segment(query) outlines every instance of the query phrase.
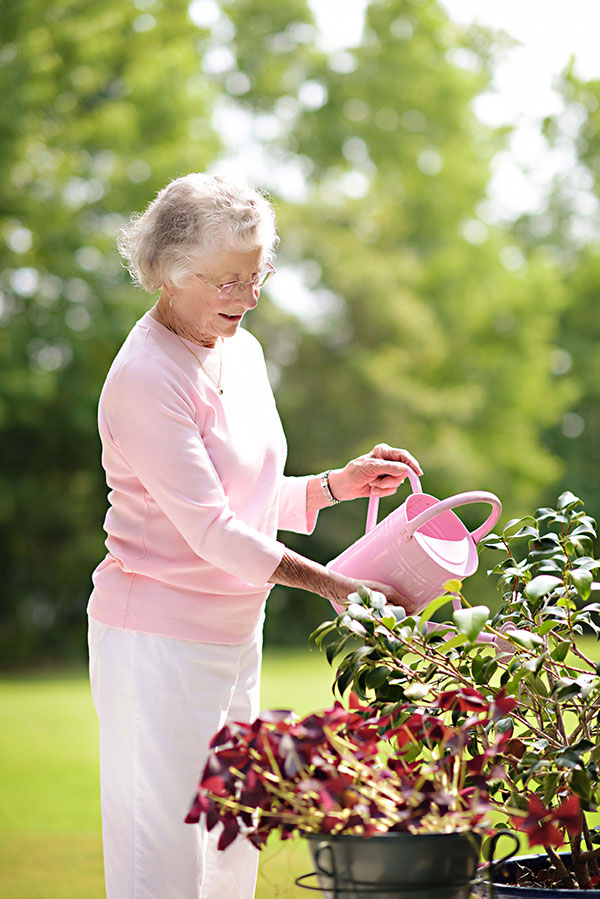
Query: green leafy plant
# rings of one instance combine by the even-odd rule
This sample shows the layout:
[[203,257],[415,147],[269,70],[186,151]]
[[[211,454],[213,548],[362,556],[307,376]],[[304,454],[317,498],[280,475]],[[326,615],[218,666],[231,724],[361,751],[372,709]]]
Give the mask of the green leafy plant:
[[[600,802],[600,741],[598,735],[600,716],[600,666],[585,650],[585,635],[598,638],[599,583],[593,580],[600,562],[593,557],[596,522],[585,513],[581,500],[570,493],[562,493],[555,508],[541,508],[532,516],[509,522],[500,534],[489,535],[484,545],[503,556],[489,573],[497,579],[502,598],[497,611],[467,601],[459,581],[448,581],[446,594],[432,601],[419,616],[405,616],[402,609],[386,606],[384,596],[364,589],[352,595],[345,613],[320,626],[312,637],[325,648],[329,662],[336,665],[335,687],[342,695],[348,688],[384,713],[403,708],[401,715],[409,714],[410,702],[425,703],[445,689],[476,690],[490,701],[507,694],[516,702],[510,713],[490,725],[478,728],[472,738],[486,751],[491,744],[500,746],[494,770],[486,774],[489,795],[504,824],[527,834],[530,844],[544,846],[549,864],[539,881],[559,886],[588,888],[600,882],[600,841],[588,819]],[[571,864],[567,864],[556,850],[567,838]]]

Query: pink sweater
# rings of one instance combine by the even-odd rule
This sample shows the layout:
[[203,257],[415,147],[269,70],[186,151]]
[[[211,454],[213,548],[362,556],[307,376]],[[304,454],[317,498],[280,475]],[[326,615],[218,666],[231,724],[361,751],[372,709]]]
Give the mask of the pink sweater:
[[[306,504],[307,478],[283,477],[287,446],[267,376],[262,351],[256,339],[243,329],[222,343],[222,397],[179,338],[147,314],[133,328],[110,368],[99,402],[99,425],[110,503],[105,522],[108,553],[94,573],[88,612],[93,619],[111,626],[189,640],[232,644],[245,642],[252,635],[270,589],[269,578],[281,560],[284,547],[276,538],[278,528],[305,533],[313,531],[316,519],[308,521]],[[210,371],[218,372],[218,350],[189,345]]]

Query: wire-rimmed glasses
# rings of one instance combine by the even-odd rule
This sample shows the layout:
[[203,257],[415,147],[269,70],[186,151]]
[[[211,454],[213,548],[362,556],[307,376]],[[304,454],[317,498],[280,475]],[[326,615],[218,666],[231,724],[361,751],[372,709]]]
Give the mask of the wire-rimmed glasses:
[[234,296],[240,296],[251,286],[253,290],[261,290],[272,275],[276,273],[275,267],[270,263],[266,263],[262,270],[247,281],[237,280],[221,284],[216,284],[198,273],[193,273],[197,278],[218,292],[221,299],[228,298]]

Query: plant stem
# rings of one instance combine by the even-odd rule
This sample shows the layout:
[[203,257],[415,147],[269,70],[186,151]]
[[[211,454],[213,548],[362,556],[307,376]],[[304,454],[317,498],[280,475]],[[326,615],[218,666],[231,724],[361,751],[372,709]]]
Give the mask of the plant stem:
[[571,875],[558,854],[551,846],[544,846],[546,852],[560,877],[558,883],[562,886],[575,889],[576,885]]
[[[590,834],[588,822],[585,813],[582,813],[582,822],[585,841],[588,851],[593,851],[593,845]],[[590,871],[596,876],[600,876],[600,868],[596,856],[593,855],[588,858],[587,853],[582,853],[582,858],[590,861]]]

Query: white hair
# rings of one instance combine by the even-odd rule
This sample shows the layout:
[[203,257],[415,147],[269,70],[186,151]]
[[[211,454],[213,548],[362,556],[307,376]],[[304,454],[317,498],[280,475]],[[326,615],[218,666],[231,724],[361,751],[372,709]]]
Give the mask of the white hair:
[[234,182],[222,176],[202,173],[192,173],[174,180],[159,192],[143,213],[134,214],[127,225],[118,234],[117,245],[134,280],[149,292],[158,291],[164,282],[178,284],[193,272],[188,256],[209,257],[214,254],[230,250],[245,252],[263,248],[265,262],[271,257],[278,241],[274,211],[268,198],[263,192],[247,184]]

